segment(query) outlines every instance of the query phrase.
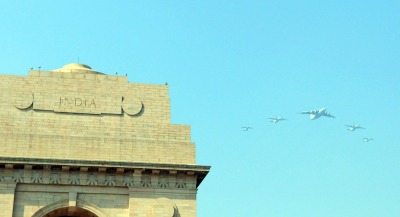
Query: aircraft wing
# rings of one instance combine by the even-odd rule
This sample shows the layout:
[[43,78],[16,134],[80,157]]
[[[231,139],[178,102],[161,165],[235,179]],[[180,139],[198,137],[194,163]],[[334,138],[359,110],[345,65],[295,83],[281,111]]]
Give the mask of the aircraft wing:
[[334,118],[336,117],[328,113],[326,113],[325,116],[333,118]]

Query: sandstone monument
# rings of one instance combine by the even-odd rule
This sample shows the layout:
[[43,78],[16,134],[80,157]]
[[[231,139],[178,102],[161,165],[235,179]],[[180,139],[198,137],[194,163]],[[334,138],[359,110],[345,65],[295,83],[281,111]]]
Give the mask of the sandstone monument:
[[191,140],[189,125],[170,124],[170,102],[167,85],[129,83],[127,76],[111,76],[93,70],[89,66],[81,64],[69,64],[61,68],[49,71],[37,70],[29,70],[29,76],[0,75],[0,217],[7,217],[195,217],[197,188],[210,170],[209,166],[196,165],[195,154],[195,145]]

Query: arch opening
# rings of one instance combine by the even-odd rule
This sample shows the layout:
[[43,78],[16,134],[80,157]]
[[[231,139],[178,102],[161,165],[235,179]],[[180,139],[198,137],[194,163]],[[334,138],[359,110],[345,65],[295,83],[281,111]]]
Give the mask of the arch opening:
[[70,206],[68,205],[69,201],[67,200],[62,200],[55,202],[44,207],[37,211],[32,217],[110,217],[105,212],[95,205],[85,201],[81,200],[77,200],[76,206]]
[[64,207],[52,211],[42,216],[45,217],[101,217],[93,213],[88,210],[77,207]]

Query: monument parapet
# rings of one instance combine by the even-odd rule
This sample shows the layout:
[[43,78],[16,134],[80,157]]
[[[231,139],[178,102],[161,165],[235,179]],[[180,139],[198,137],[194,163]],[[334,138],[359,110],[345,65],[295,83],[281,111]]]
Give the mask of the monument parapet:
[[81,64],[70,64],[60,69],[48,71],[31,70],[28,77],[7,75],[0,75],[0,124],[5,127],[0,128],[0,156],[32,157],[51,158],[124,161],[135,162],[149,162],[187,164],[195,164],[195,146],[190,137],[190,125],[170,124],[170,102],[167,85],[159,85],[132,83],[128,82],[127,76],[112,76],[94,71],[88,66]]

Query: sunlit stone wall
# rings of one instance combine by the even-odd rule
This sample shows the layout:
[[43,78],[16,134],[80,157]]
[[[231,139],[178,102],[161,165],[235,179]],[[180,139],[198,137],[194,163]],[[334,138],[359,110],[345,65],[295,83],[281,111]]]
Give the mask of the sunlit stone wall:
[[195,164],[195,145],[191,142],[189,125],[170,124],[170,104],[167,85],[154,85],[134,83],[129,83],[126,76],[111,76],[98,73],[85,73],[85,71],[73,70],[65,67],[54,71],[39,71],[31,70],[28,76],[0,75],[0,156],[99,160],[114,161],[149,162],[187,164]]

